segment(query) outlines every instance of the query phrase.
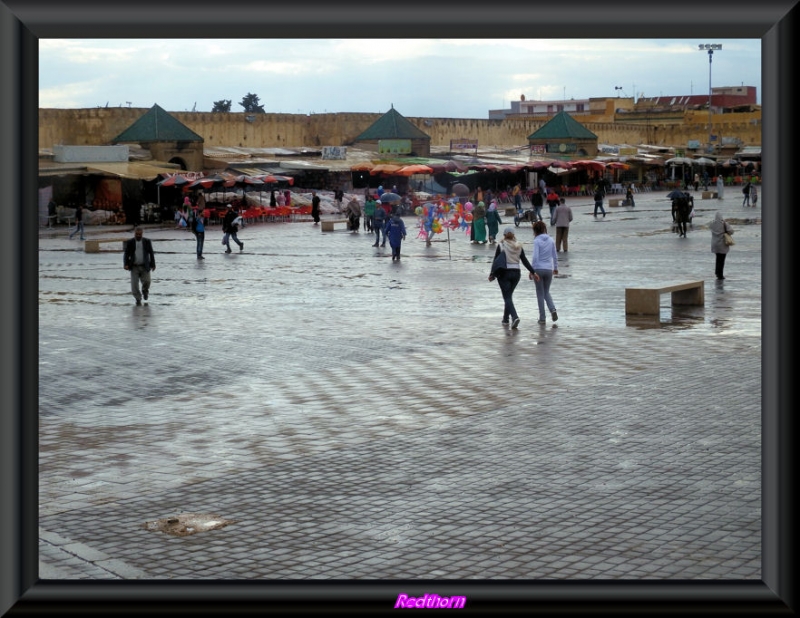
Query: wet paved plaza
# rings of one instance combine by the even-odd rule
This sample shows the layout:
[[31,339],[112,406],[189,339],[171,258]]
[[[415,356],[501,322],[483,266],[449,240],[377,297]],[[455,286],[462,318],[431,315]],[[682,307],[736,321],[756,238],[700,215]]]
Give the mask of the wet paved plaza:
[[[635,208],[606,206],[607,217],[594,219],[591,197],[569,198],[575,218],[552,290],[560,320],[538,325],[534,284],[523,277],[514,297],[522,321],[517,331],[501,326],[502,301],[497,284],[486,281],[494,247],[471,244],[462,230],[438,235],[430,248],[417,236],[416,217],[408,217],[401,262],[392,263],[390,249],[372,248],[373,235],[322,231],[308,222],[253,224],[240,231],[245,251],[224,255],[219,226],[209,226],[204,261],[195,260],[193,235],[170,227],[148,227],[158,260],[148,305],[135,307],[118,248],[88,254],[61,229],[39,233],[39,566],[42,579],[253,580],[761,580],[761,208],[741,208],[741,194],[734,187],[723,201],[696,199],[695,226],[684,240],[673,233],[665,192],[637,194]],[[705,306],[673,308],[664,294],[659,318],[625,316],[625,287],[704,278]],[[726,260],[726,281],[716,281],[707,225],[718,208],[733,225],[736,243]],[[208,514],[234,522],[181,537],[147,529],[146,522],[184,514]],[[90,228],[87,238],[129,238],[130,228]],[[531,256],[532,231],[524,226],[517,230]]]

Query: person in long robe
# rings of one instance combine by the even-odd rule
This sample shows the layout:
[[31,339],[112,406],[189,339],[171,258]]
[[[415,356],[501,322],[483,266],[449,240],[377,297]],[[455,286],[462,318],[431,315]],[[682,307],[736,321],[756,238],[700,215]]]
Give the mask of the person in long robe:
[[486,215],[489,243],[491,244],[495,244],[497,235],[499,230],[499,227],[502,223],[497,207],[496,202],[491,202]]
[[472,223],[474,235],[474,243],[479,244],[487,244],[486,213],[486,208],[484,202],[478,202],[478,204],[472,209],[473,219]]

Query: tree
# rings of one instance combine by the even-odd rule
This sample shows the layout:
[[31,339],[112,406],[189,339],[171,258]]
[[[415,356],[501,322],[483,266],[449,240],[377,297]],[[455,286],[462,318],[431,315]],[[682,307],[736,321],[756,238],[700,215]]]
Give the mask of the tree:
[[245,112],[254,113],[265,113],[263,106],[259,104],[259,97],[255,94],[248,93],[242,100],[239,104],[243,107]]
[[230,112],[231,110],[232,100],[222,100],[214,102],[211,112]]

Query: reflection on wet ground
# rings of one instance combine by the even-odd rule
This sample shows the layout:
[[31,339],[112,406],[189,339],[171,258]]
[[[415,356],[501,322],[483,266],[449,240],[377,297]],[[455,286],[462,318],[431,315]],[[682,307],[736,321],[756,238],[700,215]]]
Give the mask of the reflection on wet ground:
[[[760,500],[761,225],[734,223],[736,243],[726,261],[726,281],[716,281],[707,223],[719,207],[732,222],[739,214],[735,198],[698,215],[686,239],[670,233],[670,202],[661,194],[640,194],[635,208],[609,208],[605,221],[591,218],[592,205],[574,202],[574,222],[551,289],[560,320],[539,325],[534,283],[523,277],[513,297],[522,320],[517,330],[501,324],[503,301],[496,283],[486,280],[494,246],[471,244],[462,233],[425,247],[409,217],[400,263],[389,260],[390,248],[372,248],[373,234],[323,233],[309,223],[255,224],[239,232],[247,250],[224,255],[218,225],[207,231],[205,261],[195,260],[193,237],[180,229],[147,229],[159,260],[148,305],[134,306],[119,250],[87,254],[64,234],[42,233],[39,250],[40,525],[43,530],[106,553],[147,577],[338,578],[758,578],[760,574]],[[673,307],[665,294],[657,317],[625,315],[625,288],[678,279],[705,280],[704,307]],[[236,524],[190,536],[197,546],[172,546],[165,560],[161,536],[142,530],[142,522],[174,517],[179,512],[216,514]],[[489,536],[517,548],[519,559],[483,547]],[[532,231],[520,227],[518,236],[531,256]],[[721,444],[717,450],[697,445],[698,433]],[[403,546],[398,554],[386,553],[391,544]]]

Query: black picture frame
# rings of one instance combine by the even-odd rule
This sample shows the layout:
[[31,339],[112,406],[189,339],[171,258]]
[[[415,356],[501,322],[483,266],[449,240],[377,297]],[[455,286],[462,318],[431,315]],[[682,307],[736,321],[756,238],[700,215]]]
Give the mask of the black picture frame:
[[534,615],[617,613],[677,614],[683,612],[748,615],[794,614],[795,602],[793,407],[791,284],[791,233],[795,216],[792,148],[797,137],[793,92],[798,11],[793,0],[758,3],[678,0],[667,3],[587,2],[552,3],[504,2],[483,5],[407,2],[401,4],[296,2],[284,5],[236,0],[222,4],[179,2],[174,0],[62,3],[39,0],[0,1],[0,158],[6,178],[0,187],[6,234],[0,252],[12,285],[2,293],[3,328],[0,445],[1,500],[0,509],[0,614],[17,615],[182,613],[207,615],[249,613],[375,613],[390,609],[404,582],[218,582],[176,583],[157,581],[47,581],[38,579],[37,504],[38,325],[37,320],[37,215],[36,211],[38,106],[38,40],[42,38],[205,38],[224,37],[259,38],[267,30],[286,38],[319,37],[375,38],[376,34],[424,38],[471,37],[529,37],[542,32],[553,38],[737,38],[762,38],[763,198],[776,206],[763,216],[762,535],[762,581],[421,582],[413,586],[441,589],[445,585],[469,598],[469,612],[527,612]]

